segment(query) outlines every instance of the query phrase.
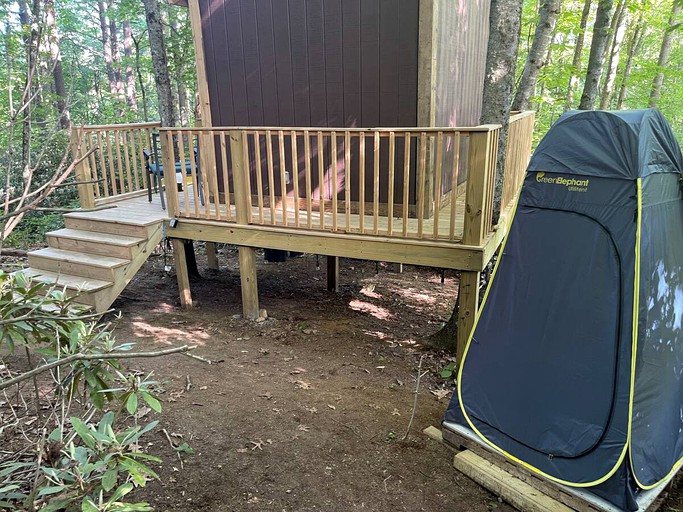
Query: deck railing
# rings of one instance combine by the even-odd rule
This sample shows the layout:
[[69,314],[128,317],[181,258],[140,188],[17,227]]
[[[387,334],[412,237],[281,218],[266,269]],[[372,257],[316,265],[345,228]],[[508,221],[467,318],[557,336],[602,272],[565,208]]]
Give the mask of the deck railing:
[[[480,243],[491,230],[495,165],[499,127],[487,125],[469,128],[391,129],[205,128],[188,129],[161,128],[161,137],[166,168],[187,158],[189,141],[198,140],[200,155],[198,166],[191,169],[192,183],[202,182],[200,186],[185,187],[179,194],[174,187],[167,187],[170,216],[270,226],[396,237]],[[206,190],[203,203],[198,190]]]
[[[159,130],[163,162],[166,169],[181,168],[187,175],[183,187],[167,186],[169,216],[265,226],[482,245],[493,229],[493,203],[499,127],[495,125],[460,128],[383,128],[379,129],[275,128],[160,128],[158,122],[122,125],[76,127],[71,131],[74,157],[87,156],[76,169],[81,206],[89,207],[145,193],[147,185],[144,149],[152,149],[152,132]],[[509,128],[501,206],[503,212],[512,204],[523,180],[530,153],[534,117],[532,111],[512,114]],[[174,180],[166,176],[167,185]]]
[[88,155],[75,169],[76,180],[82,183],[79,187],[79,195],[81,206],[85,208],[91,208],[97,205],[145,193],[147,182],[144,149],[152,150],[151,132],[159,129],[159,122],[118,125],[88,126],[72,127],[71,144],[74,160]]

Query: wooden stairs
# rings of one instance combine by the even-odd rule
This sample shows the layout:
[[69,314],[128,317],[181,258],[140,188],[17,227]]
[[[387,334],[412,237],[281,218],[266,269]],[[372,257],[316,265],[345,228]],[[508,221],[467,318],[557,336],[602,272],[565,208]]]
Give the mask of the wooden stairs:
[[98,312],[106,311],[138,271],[162,238],[162,222],[160,218],[127,217],[103,215],[99,212],[76,212],[65,215],[65,228],[48,233],[48,247],[30,252],[28,256],[29,268],[22,270],[35,281],[45,282],[66,288],[68,293],[80,293],[78,302],[94,308]]

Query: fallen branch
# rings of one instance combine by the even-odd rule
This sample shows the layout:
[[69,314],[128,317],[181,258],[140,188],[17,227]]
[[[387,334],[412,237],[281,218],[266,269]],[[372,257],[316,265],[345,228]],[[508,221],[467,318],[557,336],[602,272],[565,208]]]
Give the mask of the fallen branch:
[[2,248],[0,252],[0,256],[15,257],[25,257],[27,256],[27,252],[26,250],[16,249],[6,248]]
[[180,347],[175,347],[164,350],[148,352],[126,352],[91,354],[78,353],[43,365],[6,381],[0,382],[0,390],[6,389],[23,381],[34,377],[34,376],[57,367],[70,364],[76,361],[87,360],[100,360],[121,359],[144,358],[160,357],[166,355],[194,350],[198,346],[184,345]]
[[19,322],[47,320],[58,321],[75,321],[101,317],[105,314],[114,311],[114,308],[101,313],[92,313],[73,316],[65,316],[67,317],[57,316],[40,315],[34,316],[33,314],[34,308],[31,313],[18,317],[0,320],[0,326]]
[[417,372],[416,387],[414,393],[414,401],[411,415],[407,430],[405,434],[401,440],[405,440],[408,436],[410,432],[414,418],[416,410],[420,382],[422,375],[421,370],[424,357],[424,353],[420,358]]
[[79,212],[95,212],[108,209],[117,208],[117,204],[106,204],[108,205],[103,205],[92,208],[87,209],[79,208],[60,208],[38,207],[34,208],[35,211],[48,212],[66,213]]

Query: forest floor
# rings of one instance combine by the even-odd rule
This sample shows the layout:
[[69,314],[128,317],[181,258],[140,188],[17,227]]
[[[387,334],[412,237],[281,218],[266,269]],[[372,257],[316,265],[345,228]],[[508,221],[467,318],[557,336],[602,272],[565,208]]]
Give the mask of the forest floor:
[[[280,263],[266,263],[258,256],[259,297],[269,317],[260,323],[242,320],[237,253],[226,248],[219,254],[220,271],[207,269],[202,248],[197,251],[201,277],[192,281],[193,310],[180,309],[174,270],[167,270],[173,259],[153,255],[113,306],[123,314],[115,327],[118,341],[135,341],[141,351],[188,344],[198,345],[194,353],[212,364],[182,355],[138,360],[128,366],[143,373],[154,372],[163,406],[161,414],[147,413],[144,420],[160,419],[160,426],[146,437],[146,451],[163,459],[155,468],[161,478],[134,493],[133,499],[148,502],[158,511],[343,511],[359,509],[371,511],[511,511],[515,510],[452,468],[452,452],[421,433],[426,426],[438,426],[450,399],[451,385],[438,374],[450,361],[449,356],[422,348],[423,341],[449,317],[457,292],[457,279],[450,270],[443,281],[436,270],[405,266],[401,274],[394,265],[341,259],[340,293],[326,291],[325,260],[309,254]],[[661,511],[683,511],[683,493],[676,488]],[[404,440],[413,409],[420,358],[422,372],[410,434]],[[187,451],[176,451],[171,445],[187,444]]]

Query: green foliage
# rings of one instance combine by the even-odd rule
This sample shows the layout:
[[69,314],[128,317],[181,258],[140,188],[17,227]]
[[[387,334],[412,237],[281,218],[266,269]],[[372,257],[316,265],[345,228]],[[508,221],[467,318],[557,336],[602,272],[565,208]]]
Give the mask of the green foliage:
[[[5,510],[77,511],[84,510],[119,512],[152,510],[146,503],[128,503],[125,498],[135,487],[144,486],[148,480],[158,477],[148,464],[159,460],[141,451],[140,438],[158,425],[156,420],[144,425],[138,425],[138,407],[144,402],[154,411],[160,411],[161,405],[154,393],[155,383],[151,377],[125,373],[115,355],[131,351],[133,343],[116,343],[109,325],[93,322],[65,291],[32,282],[21,273],[11,275],[0,272],[0,338],[10,355],[24,350],[30,362],[38,358],[48,363],[69,358],[73,360],[52,370],[54,393],[33,405],[51,412],[50,424],[56,425],[48,435],[37,432],[24,432],[20,438],[31,440],[27,447],[11,444],[16,454],[0,464],[0,506]],[[69,414],[76,397],[85,405],[80,415]],[[17,425],[33,423],[23,418],[18,418]],[[106,354],[110,359],[102,359],[100,354]]]
[[439,374],[442,378],[449,380],[451,379],[455,379],[456,376],[457,366],[456,362],[452,361],[441,370]]

